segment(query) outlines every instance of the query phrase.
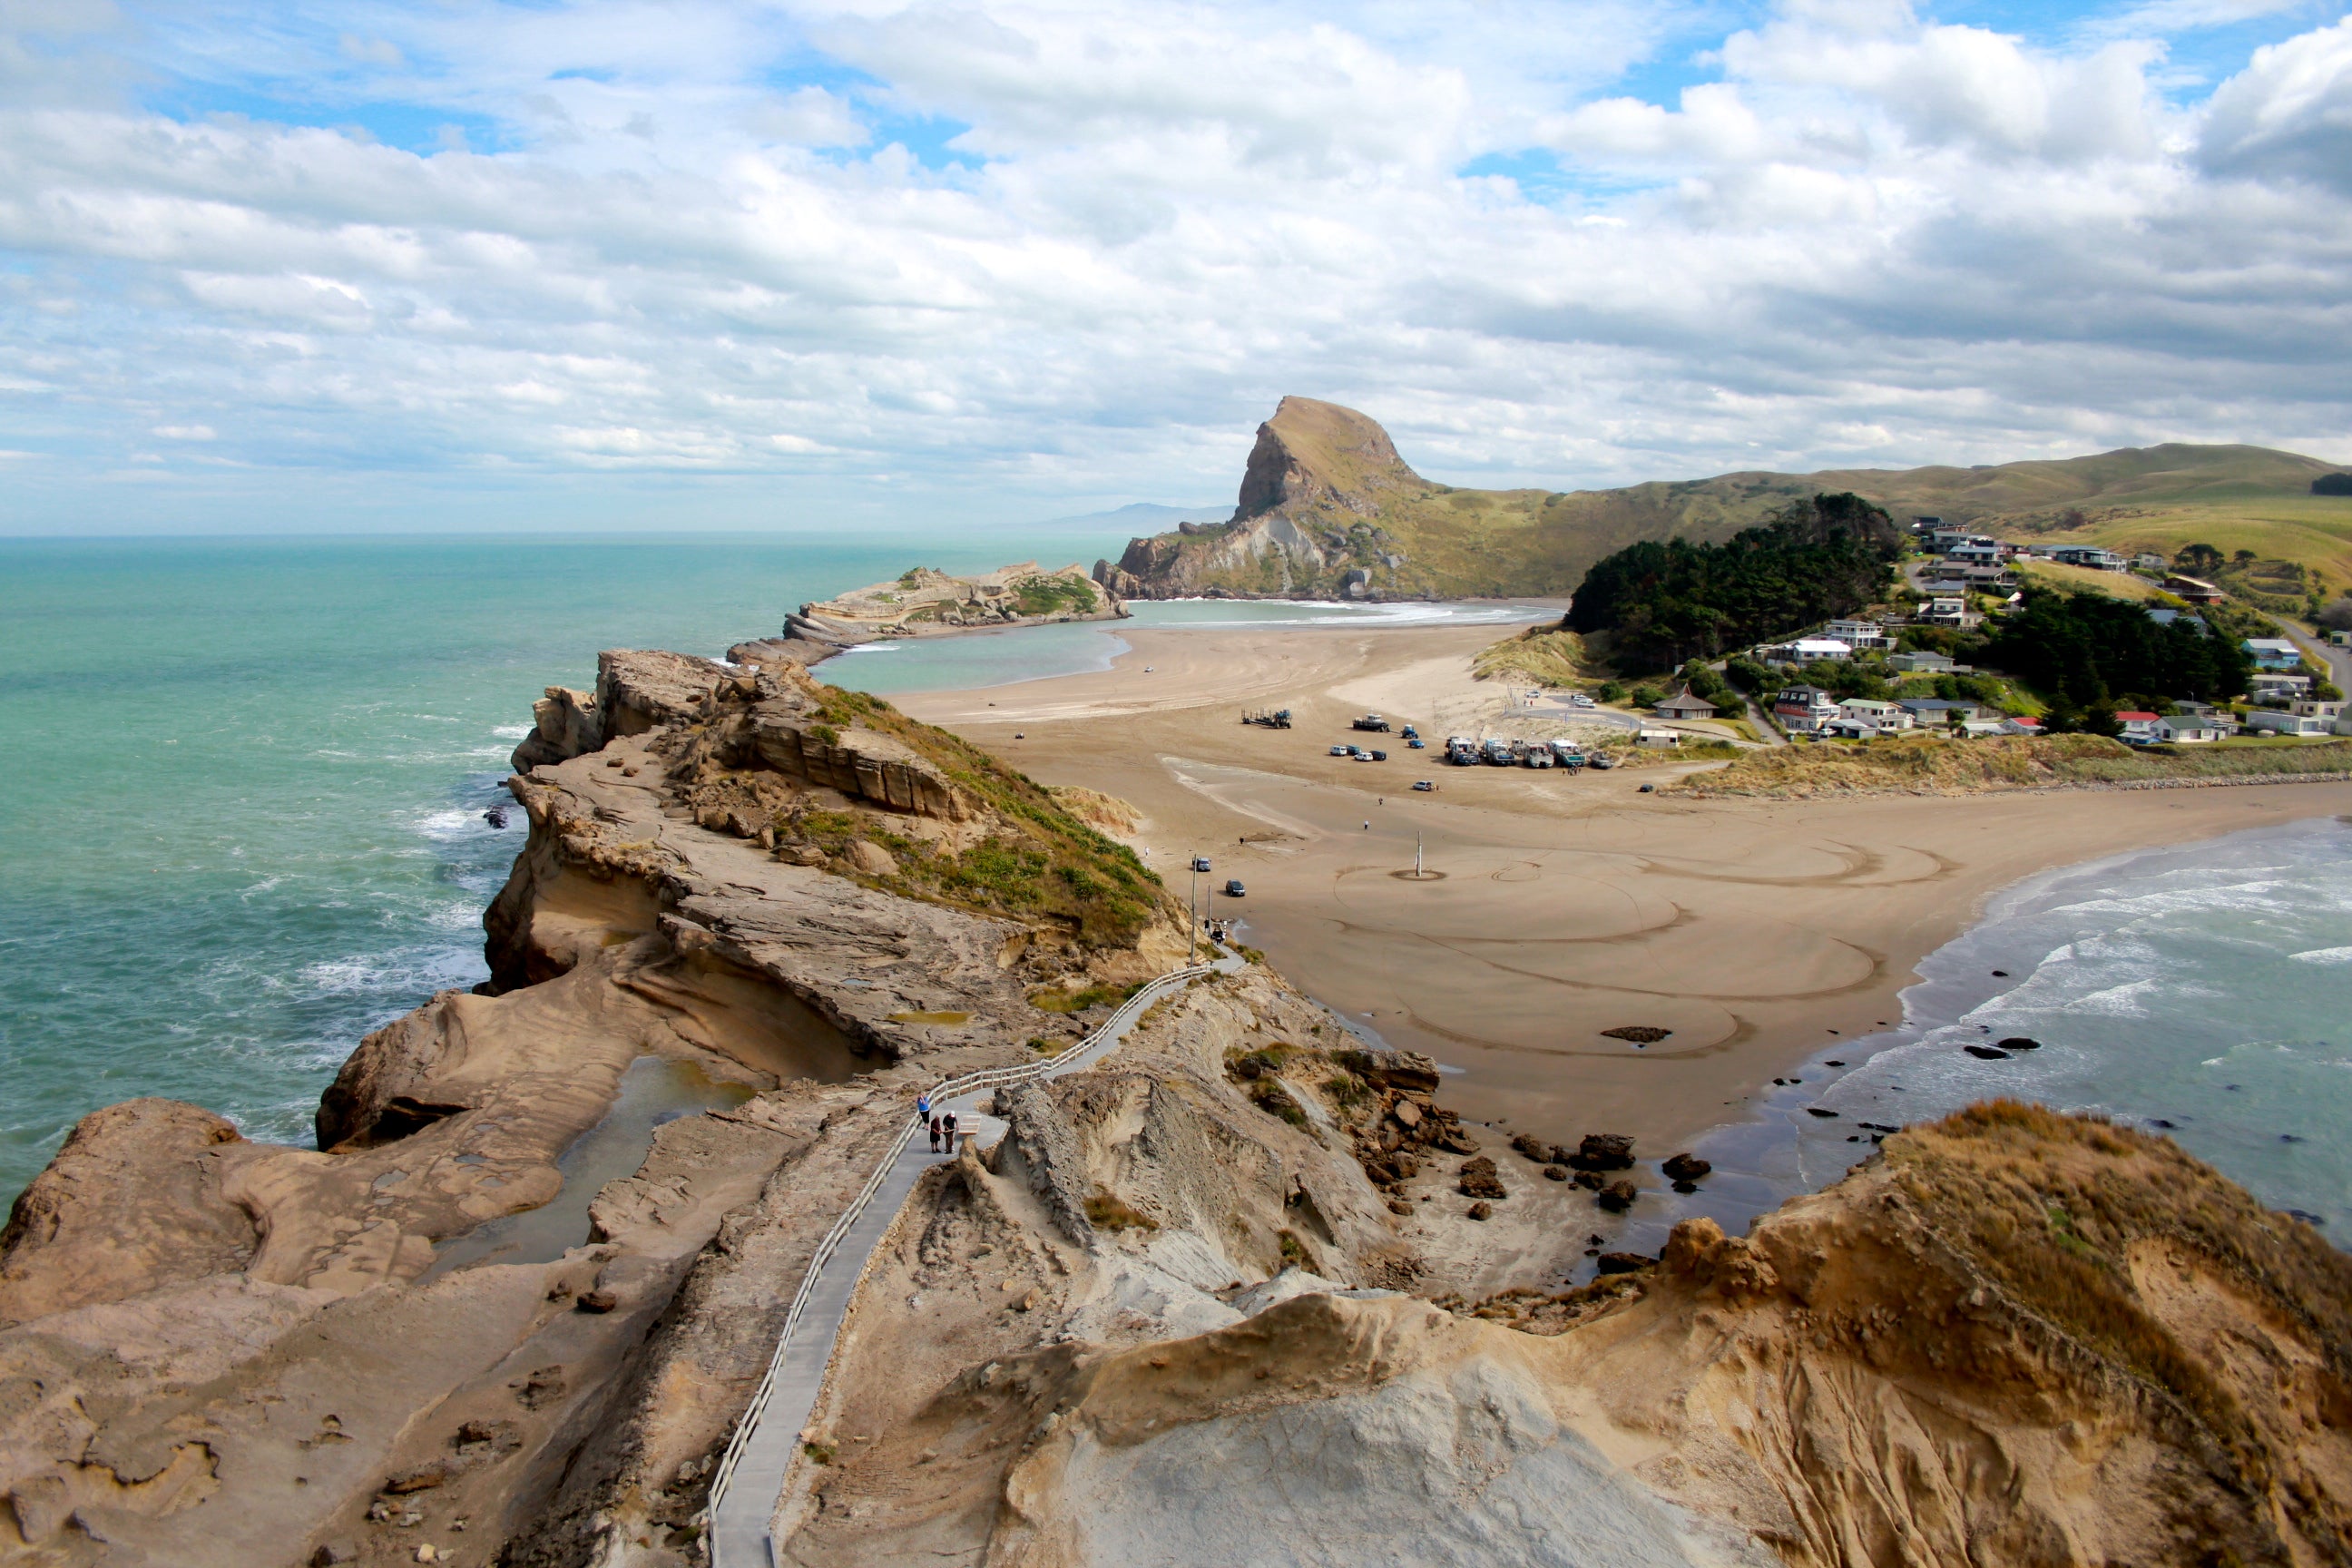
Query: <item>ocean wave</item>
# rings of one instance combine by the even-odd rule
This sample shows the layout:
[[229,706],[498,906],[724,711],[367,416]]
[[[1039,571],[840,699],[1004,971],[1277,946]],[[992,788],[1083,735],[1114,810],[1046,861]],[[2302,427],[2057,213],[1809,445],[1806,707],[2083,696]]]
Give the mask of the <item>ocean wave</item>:
[[2294,961],[2309,963],[2326,965],[2352,963],[2352,945],[2309,950],[2289,954]]
[[900,652],[904,645],[892,641],[881,641],[850,645],[839,650],[844,655]]
[[520,741],[532,732],[533,726],[520,724],[495,725],[489,732],[494,736],[501,739]]

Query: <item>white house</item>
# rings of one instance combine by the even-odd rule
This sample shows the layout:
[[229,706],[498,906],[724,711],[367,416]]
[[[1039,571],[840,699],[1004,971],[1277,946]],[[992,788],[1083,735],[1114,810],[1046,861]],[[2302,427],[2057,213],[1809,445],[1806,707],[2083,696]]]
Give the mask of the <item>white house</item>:
[[1905,730],[1911,727],[1911,716],[1895,702],[1856,698],[1843,700],[1837,705],[1843,719],[1867,724],[1878,730]]
[[1879,727],[1863,720],[1842,717],[1826,723],[1819,732],[1824,738],[1860,741],[1873,739],[1881,732]]
[[2115,715],[2122,725],[2121,739],[2128,744],[2147,744],[2160,739],[2159,730],[2163,723],[2163,717],[2152,711],[2137,710],[2120,710]]
[[1840,716],[1837,703],[1820,689],[1808,686],[1783,689],[1774,699],[1773,714],[1783,729],[1792,732],[1811,733],[1818,731]]
[[1678,747],[1682,742],[1682,734],[1676,731],[1643,728],[1636,732],[1637,744],[1647,746]]
[[1654,710],[1659,717],[1673,720],[1704,720],[1715,718],[1716,705],[1712,700],[1696,696],[1686,687],[1658,703]]
[[2241,646],[2252,660],[2256,668],[2263,670],[2293,671],[2298,668],[2302,660],[2301,650],[2294,642],[2284,639],[2268,639],[2258,638],[2244,640]]
[[1970,627],[1981,623],[1982,616],[1968,609],[1965,598],[1958,596],[1939,596],[1931,599],[1919,618],[1927,624],[1959,628]]
[[1837,637],[1801,637],[1795,642],[1783,642],[1780,646],[1764,649],[1764,657],[1785,666],[1807,666],[1818,658],[1853,658],[1853,643],[1838,641]]
[[1887,640],[1884,626],[1874,621],[1861,619],[1837,619],[1830,622],[1823,631],[1824,638],[1845,642],[1851,648],[1859,649],[1884,646]]
[[2163,717],[2157,725],[2157,738],[2169,743],[2203,743],[2223,739],[2232,729],[2212,720],[2189,714],[2175,713]]
[[2325,736],[2336,732],[2336,714],[2299,713],[2284,710],[2257,709],[2249,711],[2245,727],[2251,731],[2293,736]]

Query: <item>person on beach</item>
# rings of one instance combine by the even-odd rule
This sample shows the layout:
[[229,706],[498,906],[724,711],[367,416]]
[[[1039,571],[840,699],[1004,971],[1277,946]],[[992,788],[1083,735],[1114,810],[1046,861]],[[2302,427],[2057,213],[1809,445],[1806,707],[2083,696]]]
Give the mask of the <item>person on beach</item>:
[[952,1157],[956,1153],[957,1119],[955,1113],[951,1110],[944,1115],[945,1152]]
[[937,1115],[931,1115],[929,1120],[929,1129],[930,1152],[936,1155],[940,1152],[942,1133],[942,1119]]

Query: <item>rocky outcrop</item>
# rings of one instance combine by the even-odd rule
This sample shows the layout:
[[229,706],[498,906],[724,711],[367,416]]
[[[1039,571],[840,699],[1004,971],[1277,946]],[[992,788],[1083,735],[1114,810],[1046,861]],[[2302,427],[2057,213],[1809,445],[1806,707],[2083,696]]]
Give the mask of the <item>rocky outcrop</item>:
[[1423,589],[1401,570],[1408,563],[1388,515],[1395,508],[1439,490],[1406,467],[1380,425],[1355,410],[1306,397],[1284,397],[1273,418],[1260,426],[1231,521],[1221,525],[1181,524],[1173,533],[1133,540],[1118,563],[1098,562],[1093,575],[1103,586],[1128,596],[1172,597],[1202,594],[1349,598],[1416,595]]
[[[947,1187],[922,1244],[871,1283],[850,1383],[825,1416],[835,1464],[809,1473],[782,1559],[809,1565],[938,1556],[1021,1565],[1219,1562],[1724,1565],[1878,1566],[2352,1562],[2352,1260],[2156,1138],[2093,1120],[1998,1103],[1898,1134],[1836,1187],[1789,1204],[1737,1238],[1704,1218],[1679,1225],[1660,1258],[1612,1251],[1593,1285],[1424,1301],[1361,1288],[1213,1291],[1234,1319],[1205,1323],[1176,1286],[1145,1292],[1131,1271],[1146,1257],[1178,1258],[1167,1225],[1011,1265],[1029,1310],[966,1316],[1024,1234],[1017,1193],[970,1221],[982,1172]],[[1107,1116],[1072,1115],[1074,1157],[1105,1164],[1157,1142],[1106,1101]],[[918,1356],[879,1313],[913,1292],[923,1307],[910,1331],[939,1343]],[[1363,1276],[1345,1240],[1321,1264],[1338,1282]]]
[[1124,618],[1119,593],[1094,581],[1076,564],[1047,571],[1033,560],[966,577],[919,566],[895,579],[857,589],[827,601],[804,604],[785,622],[784,638],[803,645],[835,647],[867,640],[1056,623]]

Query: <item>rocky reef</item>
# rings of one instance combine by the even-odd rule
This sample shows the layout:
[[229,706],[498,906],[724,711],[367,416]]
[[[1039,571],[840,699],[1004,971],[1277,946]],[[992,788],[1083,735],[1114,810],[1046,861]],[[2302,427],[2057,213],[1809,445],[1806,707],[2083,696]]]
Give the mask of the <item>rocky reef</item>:
[[1032,560],[974,575],[957,575],[923,566],[825,601],[803,604],[787,619],[781,640],[744,646],[751,656],[783,654],[805,665],[850,644],[878,639],[1126,617],[1118,594],[1075,564],[1049,571]]

